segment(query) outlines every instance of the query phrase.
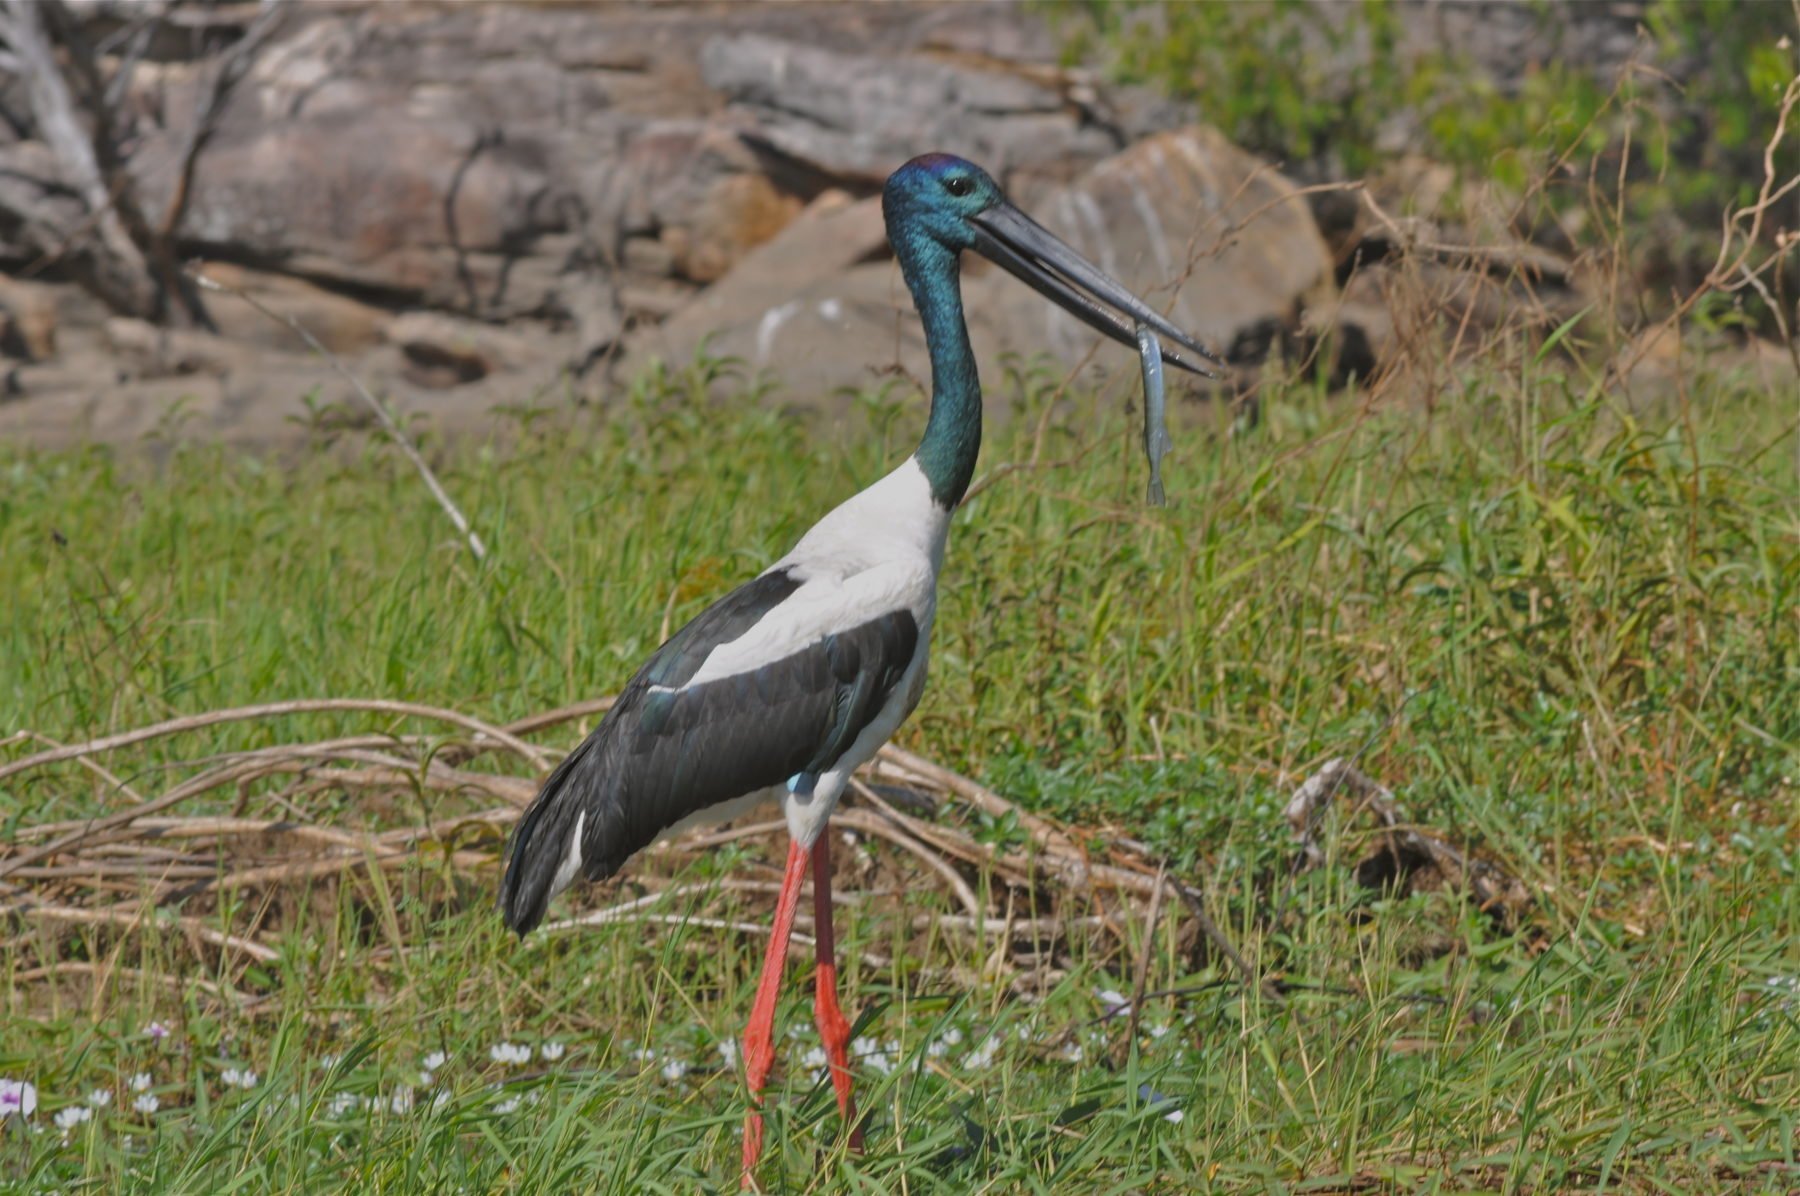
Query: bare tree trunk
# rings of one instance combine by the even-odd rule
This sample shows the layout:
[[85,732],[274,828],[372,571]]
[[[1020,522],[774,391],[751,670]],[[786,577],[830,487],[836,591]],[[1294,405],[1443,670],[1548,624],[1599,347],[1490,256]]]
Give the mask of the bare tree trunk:
[[145,318],[156,319],[163,307],[163,296],[144,253],[121,217],[116,189],[128,185],[122,172],[110,187],[89,134],[84,130],[76,105],[44,25],[45,5],[39,0],[0,0],[0,31],[18,62],[39,134],[52,151],[64,176],[62,181],[80,196],[88,211],[94,242],[86,255],[91,261],[91,284],[98,295],[117,310]]

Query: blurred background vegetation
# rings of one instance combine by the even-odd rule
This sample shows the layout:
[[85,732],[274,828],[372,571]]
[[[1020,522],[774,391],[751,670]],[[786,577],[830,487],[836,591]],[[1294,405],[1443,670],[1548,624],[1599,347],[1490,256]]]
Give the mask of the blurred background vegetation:
[[[1764,150],[1774,136],[1783,92],[1800,68],[1800,7],[1790,1],[1653,0],[1642,12],[1635,46],[1621,69],[1545,56],[1511,78],[1498,78],[1464,49],[1420,35],[1431,6],[1382,0],[1335,4],[1296,0],[1179,4],[1084,0],[1042,6],[1063,37],[1065,61],[1097,63],[1111,81],[1148,87],[1193,103],[1234,142],[1271,159],[1301,182],[1363,178],[1403,154],[1418,154],[1454,168],[1459,185],[1493,184],[1516,198],[1518,233],[1567,245],[1629,231],[1629,268],[1653,295],[1696,287],[1714,260],[1722,212],[1753,203],[1762,182]],[[1554,48],[1584,5],[1528,4],[1544,44]],[[1754,293],[1745,300],[1754,323],[1772,332],[1767,305]],[[1799,294],[1800,267],[1789,260],[1776,293]],[[1615,227],[1602,229],[1583,215],[1595,207],[1612,209]],[[1800,171],[1790,150],[1789,174]]]

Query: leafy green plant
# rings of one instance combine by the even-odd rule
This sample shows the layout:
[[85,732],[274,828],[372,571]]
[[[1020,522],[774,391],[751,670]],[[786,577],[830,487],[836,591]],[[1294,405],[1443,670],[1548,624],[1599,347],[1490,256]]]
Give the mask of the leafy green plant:
[[[1721,213],[1752,200],[1762,180],[1762,154],[1774,134],[1782,91],[1800,70],[1800,7],[1780,2],[1737,4],[1697,0],[1656,0],[1645,13],[1641,53],[1617,78],[1597,78],[1589,68],[1553,58],[1533,65],[1517,79],[1495,79],[1446,50],[1421,49],[1405,40],[1405,22],[1419,19],[1417,9],[1391,0],[1338,4],[1285,0],[1157,4],[1096,2],[1043,9],[1063,32],[1069,60],[1096,61],[1117,81],[1147,85],[1194,103],[1201,116],[1237,141],[1307,180],[1361,178],[1400,151],[1412,150],[1455,167],[1463,180],[1496,182],[1518,197],[1531,191],[1553,210],[1620,205],[1626,231],[1588,222],[1592,235],[1624,238],[1636,272],[1656,290],[1694,286],[1712,260]],[[1568,10],[1546,4],[1535,11],[1552,32]],[[1790,264],[1787,281],[1800,285],[1800,269]]]

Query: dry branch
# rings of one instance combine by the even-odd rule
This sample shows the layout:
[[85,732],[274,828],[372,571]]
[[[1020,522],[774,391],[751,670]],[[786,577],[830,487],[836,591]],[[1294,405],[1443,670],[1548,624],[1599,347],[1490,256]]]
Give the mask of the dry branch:
[[1404,823],[1392,792],[1360,772],[1344,758],[1332,758],[1297,788],[1284,813],[1308,867],[1323,863],[1324,854],[1315,837],[1324,813],[1340,792],[1371,814],[1380,828],[1381,848],[1358,865],[1358,871],[1373,875],[1402,876],[1429,865],[1451,886],[1465,888],[1480,909],[1509,924],[1516,923],[1532,905],[1532,896],[1521,882],[1491,863],[1473,857],[1438,835]]
[[540,771],[550,767],[543,750],[498,727],[453,710],[385,699],[301,699],[214,711],[176,719],[76,745],[71,745],[45,752],[0,767],[0,780],[24,771],[76,757],[110,751],[152,739],[236,721],[245,721],[284,715],[327,712],[376,712],[448,722],[488,737],[518,753]]
[[271,309],[246,291],[206,276],[197,268],[190,268],[185,275],[203,289],[233,295],[264,316],[287,327],[344,379],[375,415],[390,439],[415,468],[430,493],[464,539],[477,562],[484,562],[487,556],[486,547],[460,508],[450,496],[386,405],[369,390],[354,373],[295,317]]
[[278,952],[260,943],[213,929],[190,917],[177,917],[160,914],[152,907],[140,903],[117,907],[83,908],[43,905],[16,906],[8,911],[28,918],[98,925],[112,925],[135,929],[147,924],[177,928],[213,945],[238,951],[264,962],[270,962],[280,957]]
[[71,975],[94,976],[96,987],[102,987],[113,978],[127,978],[144,983],[159,984],[173,989],[179,993],[194,989],[220,1000],[243,1004],[253,999],[245,994],[202,977],[150,972],[129,967],[74,960],[67,960],[20,971],[11,978],[14,983],[20,985]]
[[146,259],[118,210],[116,184],[109,185],[44,21],[55,13],[46,0],[5,0],[0,7],[0,32],[18,63],[38,133],[55,156],[65,183],[81,196],[99,244],[94,254],[93,285],[102,298],[120,310],[145,318],[156,315],[160,300]]
[[[412,865],[425,855],[478,891],[491,887],[497,846],[557,753],[526,742],[521,736],[605,712],[610,698],[579,703],[499,726],[448,709],[375,699],[323,699],[282,702],[203,713],[74,744],[58,744],[21,731],[0,746],[35,741],[48,747],[0,767],[0,780],[74,760],[134,804],[93,818],[24,826],[0,852],[7,910],[35,922],[109,925],[128,933],[151,921],[243,961],[277,959],[284,912],[313,885]],[[1085,936],[1106,935],[1123,944],[1122,925],[1146,914],[1151,938],[1170,886],[1193,908],[1189,890],[1130,842],[1113,841],[1105,862],[1095,862],[1069,833],[968,778],[892,746],[863,775],[919,796],[923,818],[896,807],[894,787],[854,780],[853,801],[833,813],[832,830],[864,836],[870,853],[860,856],[862,891],[839,885],[833,899],[879,914],[893,907],[908,933],[999,935],[998,962],[1023,973],[1014,982],[1035,985]],[[552,925],[675,924],[764,933],[769,882],[748,878],[701,885],[672,884],[656,875],[696,851],[734,841],[778,839],[786,820],[766,819],[657,845],[630,881],[659,891]],[[174,760],[108,769],[95,759],[225,723],[331,712],[432,719],[467,731],[471,739],[451,741],[420,734],[365,732]],[[1030,838],[1022,851],[981,842],[964,829],[971,809],[990,819],[1012,819]],[[498,747],[523,763],[533,776],[470,772],[455,763]],[[235,908],[222,895],[249,890],[262,894],[232,931],[208,926],[198,911]],[[38,952],[36,976],[53,977],[64,962],[42,935],[14,938],[11,950]],[[324,792],[349,796],[360,817],[313,818],[307,807]],[[125,785],[166,768],[190,773],[147,799]],[[907,908],[919,893],[942,893],[943,913]],[[271,817],[245,814],[251,801],[278,809]],[[672,913],[666,903],[688,897],[695,908]],[[1137,986],[1146,983],[1147,958],[1139,957]],[[189,801],[209,804],[186,813],[170,809]],[[1221,949],[1250,976],[1240,957],[1224,942]],[[381,827],[378,810],[402,823]],[[1203,918],[1208,937],[1223,937]],[[888,965],[864,952],[869,966]]]

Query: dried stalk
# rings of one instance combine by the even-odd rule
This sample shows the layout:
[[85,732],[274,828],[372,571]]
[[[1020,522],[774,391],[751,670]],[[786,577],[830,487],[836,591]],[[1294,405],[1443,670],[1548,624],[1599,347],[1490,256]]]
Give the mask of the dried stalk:
[[[431,843],[448,866],[461,872],[492,870],[493,851],[458,849],[472,830],[490,838],[513,821],[538,787],[534,778],[463,771],[449,763],[495,747],[506,749],[536,771],[547,767],[555,751],[530,746],[520,736],[605,712],[612,700],[602,697],[496,727],[449,710],[381,700],[315,700],[268,704],[190,716],[79,744],[50,746],[0,769],[0,778],[73,759],[137,799],[131,807],[96,818],[22,828],[0,870],[24,885],[11,900],[38,920],[135,926],[153,916],[206,942],[266,961],[279,957],[266,936],[240,937],[204,927],[191,917],[167,922],[157,904],[234,890],[304,884],[327,877],[407,866]],[[903,813],[859,777],[853,783],[860,804],[836,811],[831,826],[888,842],[947,888],[956,912],[912,915],[907,924],[918,931],[1001,936],[1004,942],[1037,940],[1041,966],[1051,945],[1080,930],[1118,929],[1119,913],[1080,914],[1066,908],[1048,916],[1016,918],[1012,904],[1050,883],[1077,900],[1109,887],[1150,902],[1147,942],[1153,938],[1167,884],[1186,897],[1181,884],[1156,872],[1137,844],[1117,843],[1113,863],[1091,863],[1070,835],[973,781],[902,750],[885,749],[878,767],[934,799],[957,796],[990,818],[1014,818],[1032,838],[1028,850],[1008,852],[978,842],[954,825]],[[424,735],[363,734],[250,749],[154,766],[203,769],[145,801],[92,757],[225,722],[324,711],[355,711],[447,721],[474,734],[469,743],[450,743]],[[325,788],[355,794],[413,793],[481,794],[504,804],[385,830],[319,823],[295,803]],[[649,908],[678,898],[773,892],[776,886],[759,878],[666,887],[645,897],[552,924],[552,930],[620,922],[687,925],[763,934],[764,922]],[[182,801],[236,789],[238,810],[252,799],[252,784],[283,775],[294,779],[260,794],[292,816],[252,817],[224,812],[183,816],[167,812]],[[654,849],[684,853],[786,831],[785,819],[774,819],[695,835]],[[76,884],[93,896],[113,890],[142,893],[151,884],[151,896],[83,909],[60,895]],[[994,875],[1007,906],[1003,918],[966,876],[969,867]],[[837,891],[834,901],[862,904],[882,894]],[[56,901],[35,901],[33,893],[64,885]],[[1148,956],[1139,956],[1138,984],[1147,981]]]
[[0,878],[25,866],[56,855],[82,842],[91,842],[107,832],[126,825],[145,815],[160,811],[224,783],[268,774],[278,768],[260,761],[208,771],[153,800],[114,814],[96,819],[40,847],[0,861]]
[[176,927],[212,945],[241,952],[263,962],[271,962],[280,957],[276,951],[258,942],[212,929],[191,917],[158,917],[151,907],[139,903],[120,907],[84,908],[43,905],[16,906],[7,911],[30,918],[86,924],[123,926],[128,929],[138,929],[146,923]]
[[1520,881],[1490,863],[1469,856],[1443,838],[1403,822],[1392,792],[1368,777],[1342,758],[1333,758],[1297,788],[1284,812],[1308,867],[1324,861],[1314,836],[1325,809],[1341,791],[1372,813],[1382,831],[1387,853],[1400,863],[1408,857],[1429,862],[1449,884],[1464,886],[1483,911],[1514,920],[1532,905],[1532,896]]
[[829,820],[832,827],[847,827],[880,837],[910,853],[942,878],[972,919],[981,920],[986,913],[974,891],[954,868],[913,837],[879,817],[862,811],[852,809],[836,811]]
[[143,983],[160,984],[182,993],[194,988],[221,1001],[244,1004],[253,1000],[245,994],[202,977],[150,972],[124,966],[81,961],[62,961],[17,972],[12,978],[13,984],[22,984],[69,975],[85,975],[95,977],[97,989],[117,977],[126,977]]
[[1161,909],[1165,870],[1159,869],[1155,886],[1146,915],[1144,935],[1135,973],[1128,1029],[1127,1043],[1135,1043],[1137,1039],[1141,1006],[1146,988],[1150,961],[1153,952],[1155,934]]
[[0,767],[0,780],[27,770],[89,754],[105,752],[157,738],[226,723],[285,715],[327,712],[373,712],[428,719],[457,725],[511,749],[542,772],[551,766],[545,751],[498,727],[451,709],[385,699],[299,699],[290,701],[226,709],[176,719],[78,744],[39,753]]
[[337,356],[332,353],[294,316],[275,311],[242,289],[218,281],[203,274],[197,266],[190,266],[184,274],[203,289],[229,294],[239,298],[260,313],[290,329],[352,387],[355,392],[374,413],[389,437],[413,465],[434,498],[466,541],[472,555],[478,563],[486,561],[487,551],[482,541],[383,402],[374,395]]

